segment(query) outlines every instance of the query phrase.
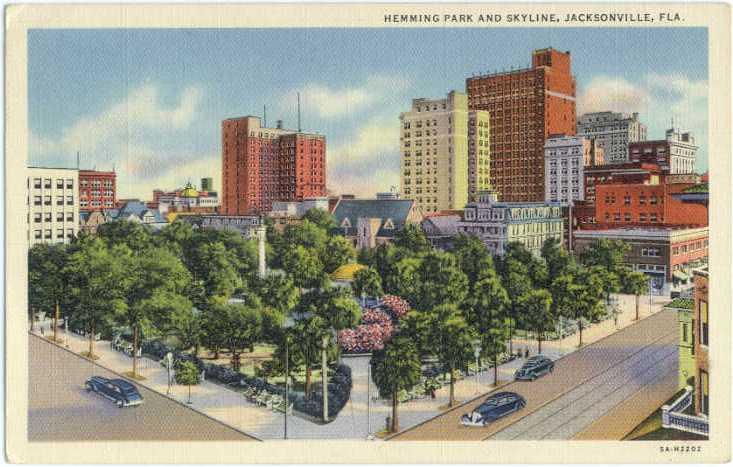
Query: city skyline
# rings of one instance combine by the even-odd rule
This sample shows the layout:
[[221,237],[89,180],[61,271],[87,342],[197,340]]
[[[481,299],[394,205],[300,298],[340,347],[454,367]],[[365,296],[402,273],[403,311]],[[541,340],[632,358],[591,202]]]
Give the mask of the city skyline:
[[[326,135],[328,189],[367,197],[399,185],[399,117],[416,97],[438,98],[453,89],[465,92],[465,79],[475,74],[528,66],[531,50],[548,46],[571,51],[578,90],[577,112],[608,110],[640,113],[641,120],[649,126],[648,139],[662,139],[673,118],[679,128],[693,132],[700,146],[696,171],[707,171],[707,31],[703,29],[536,29],[492,30],[392,29],[164,30],[80,30],[30,31],[29,36],[29,164],[76,167],[76,152],[81,151],[81,168],[117,169],[119,196],[149,198],[154,188],[170,189],[201,177],[214,177],[216,190],[221,190],[221,121],[234,116],[261,115],[266,104],[268,127],[281,118],[286,128],[297,128],[295,92],[301,92],[303,130]],[[593,45],[585,44],[592,34]]]

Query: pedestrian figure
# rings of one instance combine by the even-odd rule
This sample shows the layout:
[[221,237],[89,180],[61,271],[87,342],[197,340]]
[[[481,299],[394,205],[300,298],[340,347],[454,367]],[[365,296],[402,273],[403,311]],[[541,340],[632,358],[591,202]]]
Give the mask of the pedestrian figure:
[[43,324],[40,329],[41,336],[45,336],[45,330]]
[[530,354],[528,347],[526,347],[525,350],[525,358],[528,358]]

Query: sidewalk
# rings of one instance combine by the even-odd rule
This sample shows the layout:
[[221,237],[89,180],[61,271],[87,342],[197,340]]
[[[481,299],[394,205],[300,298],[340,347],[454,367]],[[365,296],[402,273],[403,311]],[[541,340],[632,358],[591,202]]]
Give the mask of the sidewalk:
[[[342,361],[352,369],[353,386],[350,400],[332,423],[320,425],[296,416],[288,416],[288,439],[364,439],[370,434],[384,429],[386,417],[391,416],[391,406],[388,401],[373,400],[377,393],[377,388],[368,378],[369,356],[357,357],[345,357]],[[192,388],[192,403],[190,407],[263,440],[282,439],[284,432],[284,415],[249,403],[241,394],[209,381],[205,381]],[[449,387],[445,386],[436,392],[436,399],[419,399],[400,404],[399,417],[401,428],[407,428],[436,416],[448,402]],[[465,400],[493,390],[493,370],[488,370],[456,382],[456,399]],[[131,357],[112,349],[109,341],[97,341],[95,345],[95,352],[100,358],[95,362],[114,371],[123,373],[131,370]],[[165,394],[167,390],[167,370],[156,361],[146,358],[139,358],[139,373],[147,379],[140,382],[152,390]],[[556,359],[577,349],[577,334],[558,341],[547,341],[542,344],[543,355]],[[583,332],[584,344],[589,344],[617,331],[612,319],[592,326]],[[634,310],[634,296],[619,296],[619,305],[624,312],[619,316],[619,329],[633,324]],[[73,333],[68,337],[60,327],[58,336],[68,343],[71,350],[77,353],[87,351],[89,341]],[[660,310],[668,298],[656,297],[651,308],[647,297],[640,301],[640,319]],[[524,359],[518,359],[499,366],[499,383],[512,380],[514,371],[523,363]],[[170,396],[184,403],[187,399],[188,388],[173,383]],[[514,339],[514,349],[528,347],[532,356],[537,353],[537,341]],[[44,322],[46,338],[51,334],[50,320]],[[38,322],[34,332],[40,335]]]

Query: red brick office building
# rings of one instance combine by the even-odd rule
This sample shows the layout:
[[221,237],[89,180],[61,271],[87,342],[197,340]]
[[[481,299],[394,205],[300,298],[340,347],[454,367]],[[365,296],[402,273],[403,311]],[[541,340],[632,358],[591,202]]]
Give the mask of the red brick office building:
[[533,51],[532,68],[471,77],[466,80],[469,108],[473,110],[484,110],[490,112],[491,142],[490,181],[494,189],[498,191],[500,200],[510,202],[543,201],[545,188],[544,179],[544,141],[552,134],[576,135],[575,101],[576,87],[575,79],[571,72],[570,52],[560,52],[550,48]]
[[89,212],[98,211],[104,209],[113,209],[116,205],[116,173],[112,171],[79,170],[79,188],[80,212]]
[[263,128],[259,117],[247,116],[222,121],[223,190],[221,201],[221,215],[241,215],[258,214],[270,211],[273,201],[301,201],[306,198],[326,196],[326,149],[325,136],[283,129],[280,121],[276,128]]

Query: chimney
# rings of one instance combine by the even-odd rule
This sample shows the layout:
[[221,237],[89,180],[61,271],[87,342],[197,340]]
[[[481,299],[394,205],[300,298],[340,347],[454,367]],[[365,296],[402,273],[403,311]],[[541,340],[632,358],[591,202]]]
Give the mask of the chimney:
[[276,124],[276,128],[278,129],[282,129],[283,127],[283,121],[281,120],[277,120]]

